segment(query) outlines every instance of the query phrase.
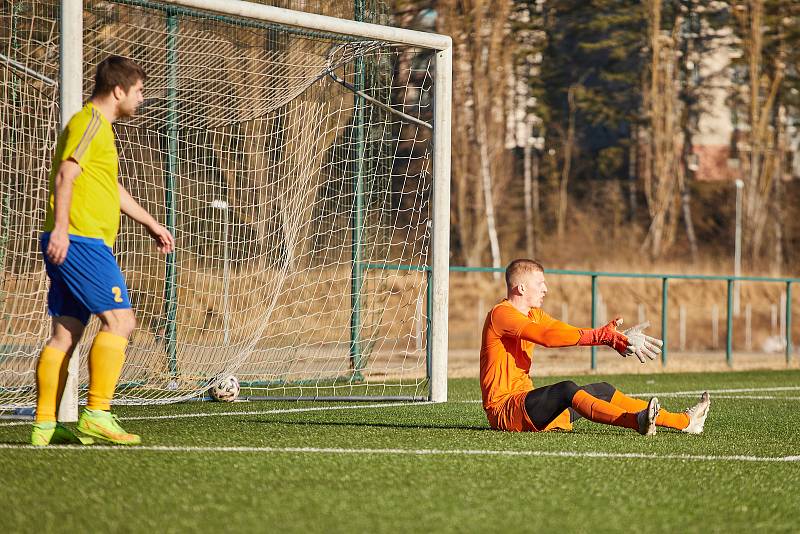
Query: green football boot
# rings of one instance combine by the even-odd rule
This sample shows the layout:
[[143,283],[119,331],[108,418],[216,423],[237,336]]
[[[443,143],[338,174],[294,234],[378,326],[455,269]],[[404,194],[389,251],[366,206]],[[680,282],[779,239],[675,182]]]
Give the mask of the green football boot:
[[127,433],[120,425],[117,417],[110,412],[101,410],[94,410],[86,408],[82,413],[79,419],[77,428],[82,433],[114,443],[124,445],[135,445],[141,443],[141,439],[138,435]]
[[95,441],[91,438],[77,435],[68,428],[60,423],[50,422],[34,423],[31,438],[31,444],[35,446],[42,446],[62,444],[74,444],[91,445]]

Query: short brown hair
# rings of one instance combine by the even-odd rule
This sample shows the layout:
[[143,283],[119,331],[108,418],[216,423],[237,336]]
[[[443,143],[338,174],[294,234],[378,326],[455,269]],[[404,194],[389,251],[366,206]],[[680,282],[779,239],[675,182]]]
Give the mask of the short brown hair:
[[126,93],[140,80],[143,82],[147,80],[146,74],[142,68],[132,60],[121,56],[113,55],[103,60],[97,67],[95,78],[95,84],[93,96],[101,96],[111,93],[115,87],[120,86]]
[[538,261],[530,259],[515,259],[506,267],[505,278],[507,286],[509,289],[514,287],[519,284],[519,279],[522,275],[533,272],[544,272],[544,268]]

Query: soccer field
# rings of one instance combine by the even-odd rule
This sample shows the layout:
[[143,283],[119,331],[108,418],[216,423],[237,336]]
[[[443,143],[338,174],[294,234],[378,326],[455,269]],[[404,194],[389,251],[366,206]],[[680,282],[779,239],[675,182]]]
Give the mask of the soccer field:
[[[704,435],[694,436],[659,428],[658,435],[648,439],[628,430],[580,421],[572,433],[513,434],[490,431],[481,409],[477,379],[452,380],[447,404],[236,402],[117,408],[126,428],[143,436],[144,445],[133,448],[114,446],[28,448],[30,423],[0,421],[1,524],[4,532],[181,532],[192,531],[257,532],[516,532],[549,531],[726,532],[741,531],[798,532],[800,518],[800,371],[743,373],[629,375],[579,377],[579,382],[608,381],[630,394],[658,395],[666,409],[680,410],[693,404],[702,389],[711,391],[712,406]],[[559,377],[547,377],[536,385],[558,381]]]

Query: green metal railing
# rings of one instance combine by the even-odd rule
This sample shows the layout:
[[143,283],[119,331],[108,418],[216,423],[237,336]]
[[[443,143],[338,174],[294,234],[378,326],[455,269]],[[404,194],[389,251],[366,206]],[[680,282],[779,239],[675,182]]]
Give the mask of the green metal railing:
[[[661,326],[661,336],[664,343],[661,356],[662,366],[666,366],[668,355],[668,293],[670,280],[715,281],[727,281],[727,314],[726,361],[730,367],[733,362],[733,296],[735,282],[746,282],[782,283],[786,285],[785,318],[786,323],[785,336],[785,355],[787,366],[791,363],[793,349],[792,340],[792,284],[800,283],[800,278],[778,277],[730,276],[632,273],[546,269],[545,274],[581,276],[591,277],[591,323],[593,328],[597,328],[598,278],[660,279],[662,283]],[[483,272],[488,273],[505,272],[505,268],[450,266],[450,272]],[[593,370],[597,368],[596,347],[591,347],[591,366]],[[401,270],[417,270],[407,267]]]

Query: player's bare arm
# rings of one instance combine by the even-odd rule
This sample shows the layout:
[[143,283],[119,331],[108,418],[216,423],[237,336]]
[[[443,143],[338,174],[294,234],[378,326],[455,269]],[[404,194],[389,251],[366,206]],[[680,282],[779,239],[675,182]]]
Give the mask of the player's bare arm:
[[163,226],[158,223],[127,191],[121,184],[118,184],[120,199],[120,207],[122,212],[146,228],[149,234],[155,240],[157,249],[162,253],[167,254],[173,251],[174,247],[174,238],[170,232]]
[[59,265],[63,263],[66,257],[69,246],[69,218],[74,182],[82,172],[78,163],[71,159],[67,159],[61,163],[55,177],[54,206],[54,214],[55,224],[50,236],[49,243],[46,252],[48,257],[54,264]]

